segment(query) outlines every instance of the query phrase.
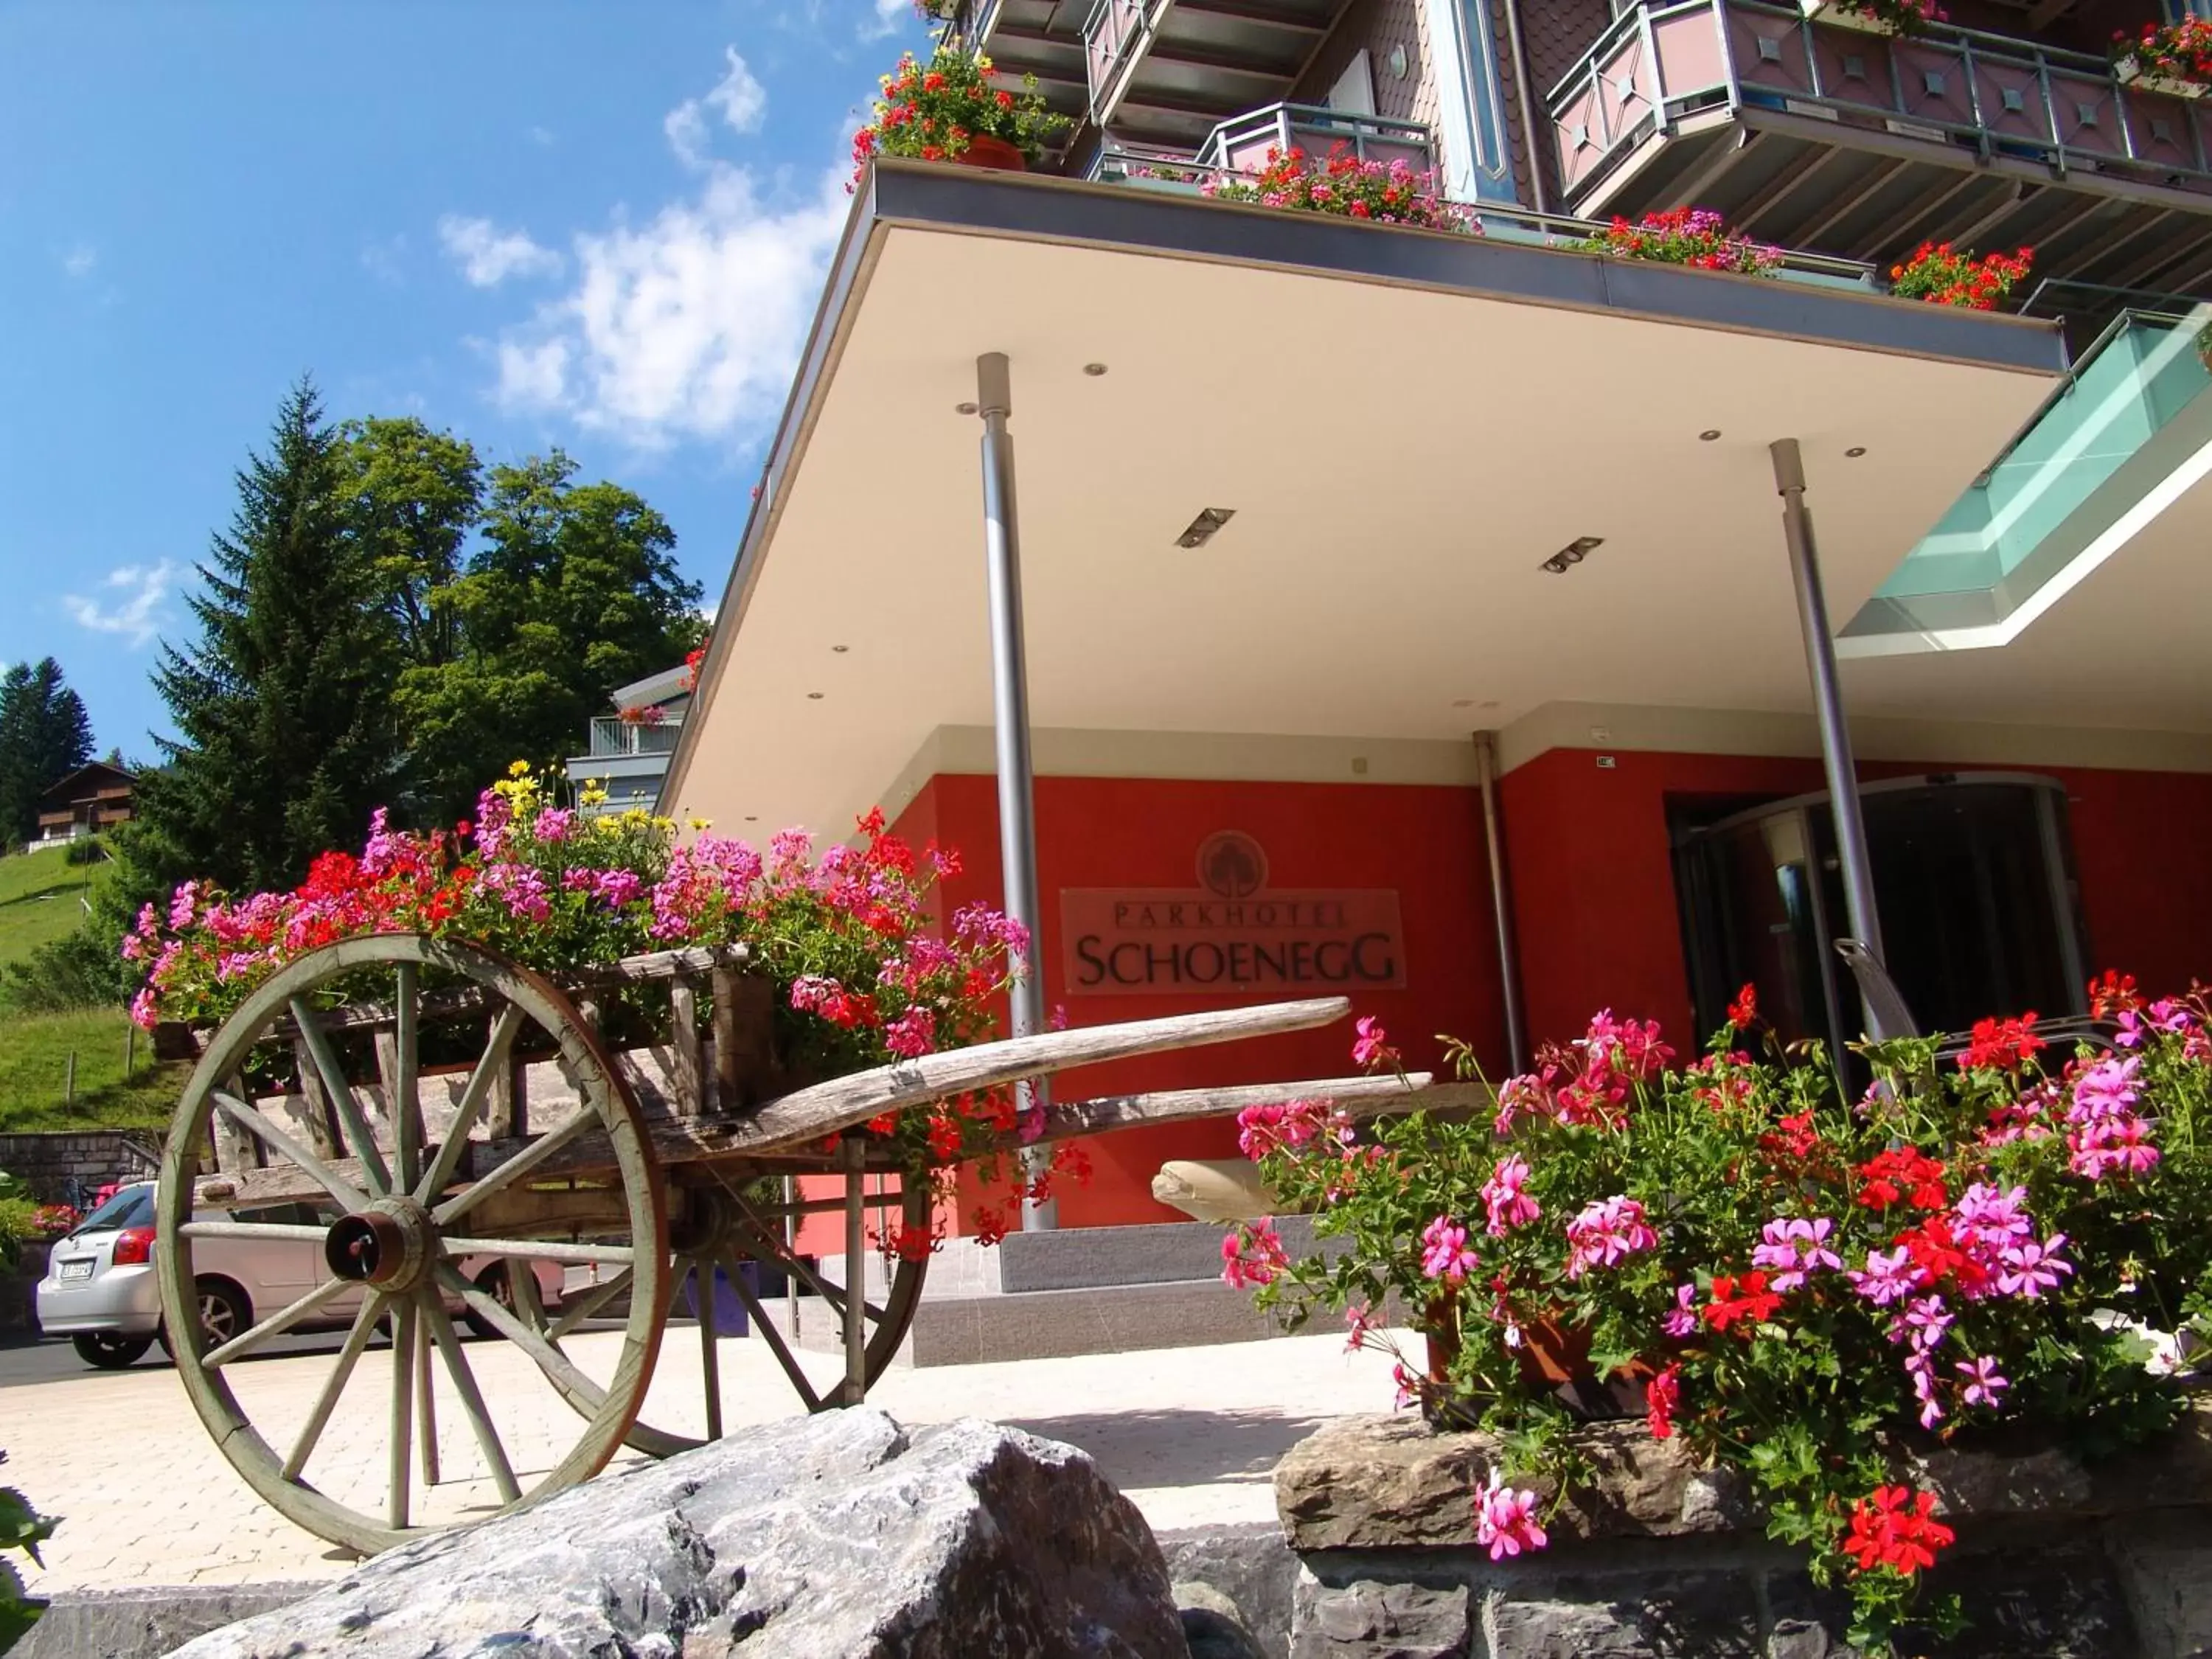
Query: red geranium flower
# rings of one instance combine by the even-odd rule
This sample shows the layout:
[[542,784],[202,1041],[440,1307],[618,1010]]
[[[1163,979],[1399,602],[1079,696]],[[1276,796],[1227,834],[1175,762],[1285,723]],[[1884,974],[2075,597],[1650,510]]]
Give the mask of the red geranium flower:
[[1747,981],[1741,988],[1736,1000],[1729,1005],[1728,1018],[1731,1026],[1738,1030],[1747,1029],[1758,1021],[1755,986]]
[[1943,1164],[1909,1147],[1887,1151],[1860,1167],[1859,1172],[1864,1182],[1856,1201],[1865,1207],[1888,1207],[1905,1201],[1919,1209],[1939,1209],[1949,1201]]
[[1703,1311],[1704,1319],[1715,1331],[1725,1331],[1732,1322],[1747,1319],[1755,1323],[1769,1320],[1780,1305],[1781,1296],[1767,1290],[1767,1274],[1754,1271],[1740,1276],[1716,1276],[1712,1282],[1712,1300]]
[[1905,1487],[1884,1486],[1860,1501],[1850,1516],[1850,1530],[1841,1547],[1855,1557],[1861,1572],[1887,1566],[1909,1578],[1922,1568],[1934,1565],[1935,1552],[1954,1542],[1954,1530],[1932,1517],[1936,1495],[1926,1491],[1915,1494]]
[[1972,1030],[1971,1045],[1958,1060],[1961,1070],[1970,1070],[1985,1067],[2015,1073],[2028,1058],[2048,1045],[2032,1030],[2037,1016],[2032,1010],[2018,1018],[1998,1019],[1989,1017],[1977,1022]]

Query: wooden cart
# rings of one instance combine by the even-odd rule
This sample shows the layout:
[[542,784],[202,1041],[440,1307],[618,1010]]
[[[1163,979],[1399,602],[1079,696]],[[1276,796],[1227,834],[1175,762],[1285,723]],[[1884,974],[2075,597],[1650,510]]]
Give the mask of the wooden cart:
[[[223,1455],[274,1508],[313,1534],[367,1553],[435,1526],[524,1504],[592,1476],[624,1447],[662,1455],[774,1412],[726,1396],[714,1313],[717,1274],[744,1302],[754,1330],[807,1409],[860,1401],[907,1334],[929,1262],[881,1251],[884,1236],[929,1228],[932,1195],[854,1126],[898,1109],[1088,1064],[1317,1026],[1349,1012],[1341,998],[1301,1001],[1036,1035],[927,1056],[800,1087],[779,1063],[768,981],[746,973],[743,947],[657,953],[553,981],[469,945],[395,933],[336,943],[288,963],[216,1030],[192,1037],[199,1056],[169,1134],[160,1185],[155,1255],[167,1330],[186,1391]],[[1318,1095],[1376,1103],[1406,1085],[1369,1078],[1123,1097],[1054,1105],[1043,1139],[1232,1111],[1254,1102]],[[295,1300],[252,1310],[228,1340],[211,1346],[199,1317],[203,1296],[218,1295],[216,1239],[295,1258]],[[640,1421],[673,1308],[688,1279],[697,1312],[696,1404],[675,1402],[672,1376],[654,1398],[666,1427]],[[837,1352],[811,1357],[739,1267],[762,1262],[798,1281],[816,1326],[835,1324]],[[667,1001],[666,1042],[613,1052],[599,1037],[599,1007],[646,992]],[[300,1366],[257,1367],[272,1341],[301,1328],[340,1328],[345,1337],[311,1399],[300,1391]],[[794,1248],[799,1221],[827,1212],[842,1217],[844,1271],[833,1274]],[[492,1340],[464,1346],[454,1315]]]

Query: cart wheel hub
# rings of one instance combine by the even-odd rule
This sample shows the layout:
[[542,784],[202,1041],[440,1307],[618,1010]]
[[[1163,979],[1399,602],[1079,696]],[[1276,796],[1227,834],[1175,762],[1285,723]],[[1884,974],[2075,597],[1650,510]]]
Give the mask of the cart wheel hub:
[[425,1280],[436,1257],[434,1225],[428,1211],[410,1198],[381,1199],[367,1210],[347,1215],[330,1226],[323,1251],[330,1271],[339,1279],[369,1285],[394,1294],[411,1290]]

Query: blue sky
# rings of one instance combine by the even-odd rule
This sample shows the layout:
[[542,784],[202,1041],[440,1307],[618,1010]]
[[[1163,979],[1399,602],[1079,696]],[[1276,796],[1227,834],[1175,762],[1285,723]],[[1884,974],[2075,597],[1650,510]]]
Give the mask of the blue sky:
[[145,757],[165,714],[146,677],[162,633],[184,637],[183,594],[234,502],[234,476],[296,375],[313,373],[333,416],[413,414],[468,437],[494,461],[563,446],[585,471],[635,488],[673,523],[684,568],[716,599],[847,199],[848,135],[880,72],[922,37],[906,0],[660,0],[629,5],[568,0],[88,6],[55,3],[0,7],[0,663],[53,653],[87,699],[100,744]]

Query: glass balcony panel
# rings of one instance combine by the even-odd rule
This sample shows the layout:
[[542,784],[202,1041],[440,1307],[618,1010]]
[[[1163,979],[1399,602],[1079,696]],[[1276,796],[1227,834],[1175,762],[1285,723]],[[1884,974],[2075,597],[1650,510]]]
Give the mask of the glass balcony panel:
[[2212,344],[2212,306],[2184,313],[2123,310],[2078,364],[2069,380],[2001,457],[1908,554],[1841,635],[1846,642],[1887,635],[1927,635],[1936,644],[2002,643],[2002,640],[1943,636],[2003,622],[2166,481],[2185,454],[2212,441],[2212,375],[2203,358]]
[[590,755],[595,757],[616,757],[644,754],[672,753],[681,733],[681,718],[669,718],[657,724],[629,723],[615,717],[594,717],[590,728]]

